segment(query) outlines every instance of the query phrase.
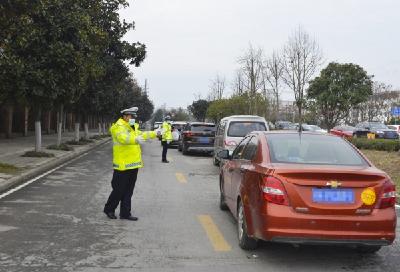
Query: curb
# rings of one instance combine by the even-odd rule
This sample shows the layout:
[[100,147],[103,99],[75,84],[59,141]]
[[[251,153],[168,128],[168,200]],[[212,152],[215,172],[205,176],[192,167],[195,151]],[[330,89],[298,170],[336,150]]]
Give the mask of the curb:
[[4,184],[0,184],[0,194],[27,181],[52,169],[84,153],[92,150],[112,140],[108,138],[98,142],[87,145],[87,147],[82,149],[78,151],[72,151],[72,153],[66,155],[53,160],[46,164],[30,170],[22,174],[5,181]]

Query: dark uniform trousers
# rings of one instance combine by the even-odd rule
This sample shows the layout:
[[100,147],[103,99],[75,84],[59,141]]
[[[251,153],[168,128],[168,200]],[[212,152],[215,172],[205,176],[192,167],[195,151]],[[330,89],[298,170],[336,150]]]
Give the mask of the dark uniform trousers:
[[131,200],[133,193],[138,173],[138,169],[131,169],[123,171],[114,170],[114,171],[111,183],[113,189],[104,208],[104,212],[109,213],[111,212],[114,213],[120,202],[120,217],[127,217],[131,216]]
[[168,145],[167,141],[162,141],[162,147],[163,145],[162,154],[162,160],[165,161],[167,160],[167,155]]

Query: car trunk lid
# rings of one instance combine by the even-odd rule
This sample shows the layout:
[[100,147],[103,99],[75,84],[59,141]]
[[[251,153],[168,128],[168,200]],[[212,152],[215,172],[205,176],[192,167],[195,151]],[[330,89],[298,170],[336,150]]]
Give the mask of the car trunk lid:
[[369,167],[333,167],[323,166],[311,167],[313,166],[301,167],[286,167],[276,168],[273,175],[283,181],[286,188],[291,206],[298,212],[311,214],[340,215],[370,214],[378,201],[379,194],[387,178],[383,172],[378,172],[377,169]]

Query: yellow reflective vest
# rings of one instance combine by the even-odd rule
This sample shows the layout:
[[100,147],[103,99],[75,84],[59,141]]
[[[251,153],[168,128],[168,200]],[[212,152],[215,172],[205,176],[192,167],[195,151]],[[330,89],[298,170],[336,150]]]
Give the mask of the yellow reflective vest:
[[163,122],[162,127],[163,132],[162,135],[162,141],[171,141],[173,140],[172,133],[172,128],[170,124],[166,122]]
[[140,136],[144,141],[150,138],[155,138],[156,134],[153,132],[135,132],[127,122],[121,118],[110,127],[110,132],[112,136],[113,144],[113,168],[116,170],[122,171],[144,167],[141,156],[141,148],[137,138]]

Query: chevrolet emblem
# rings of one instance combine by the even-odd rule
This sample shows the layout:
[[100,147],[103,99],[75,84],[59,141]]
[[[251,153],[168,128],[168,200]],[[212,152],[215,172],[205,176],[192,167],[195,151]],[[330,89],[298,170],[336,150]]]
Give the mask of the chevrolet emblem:
[[331,188],[337,188],[342,185],[340,182],[336,181],[331,181],[326,183],[327,186],[331,186]]

